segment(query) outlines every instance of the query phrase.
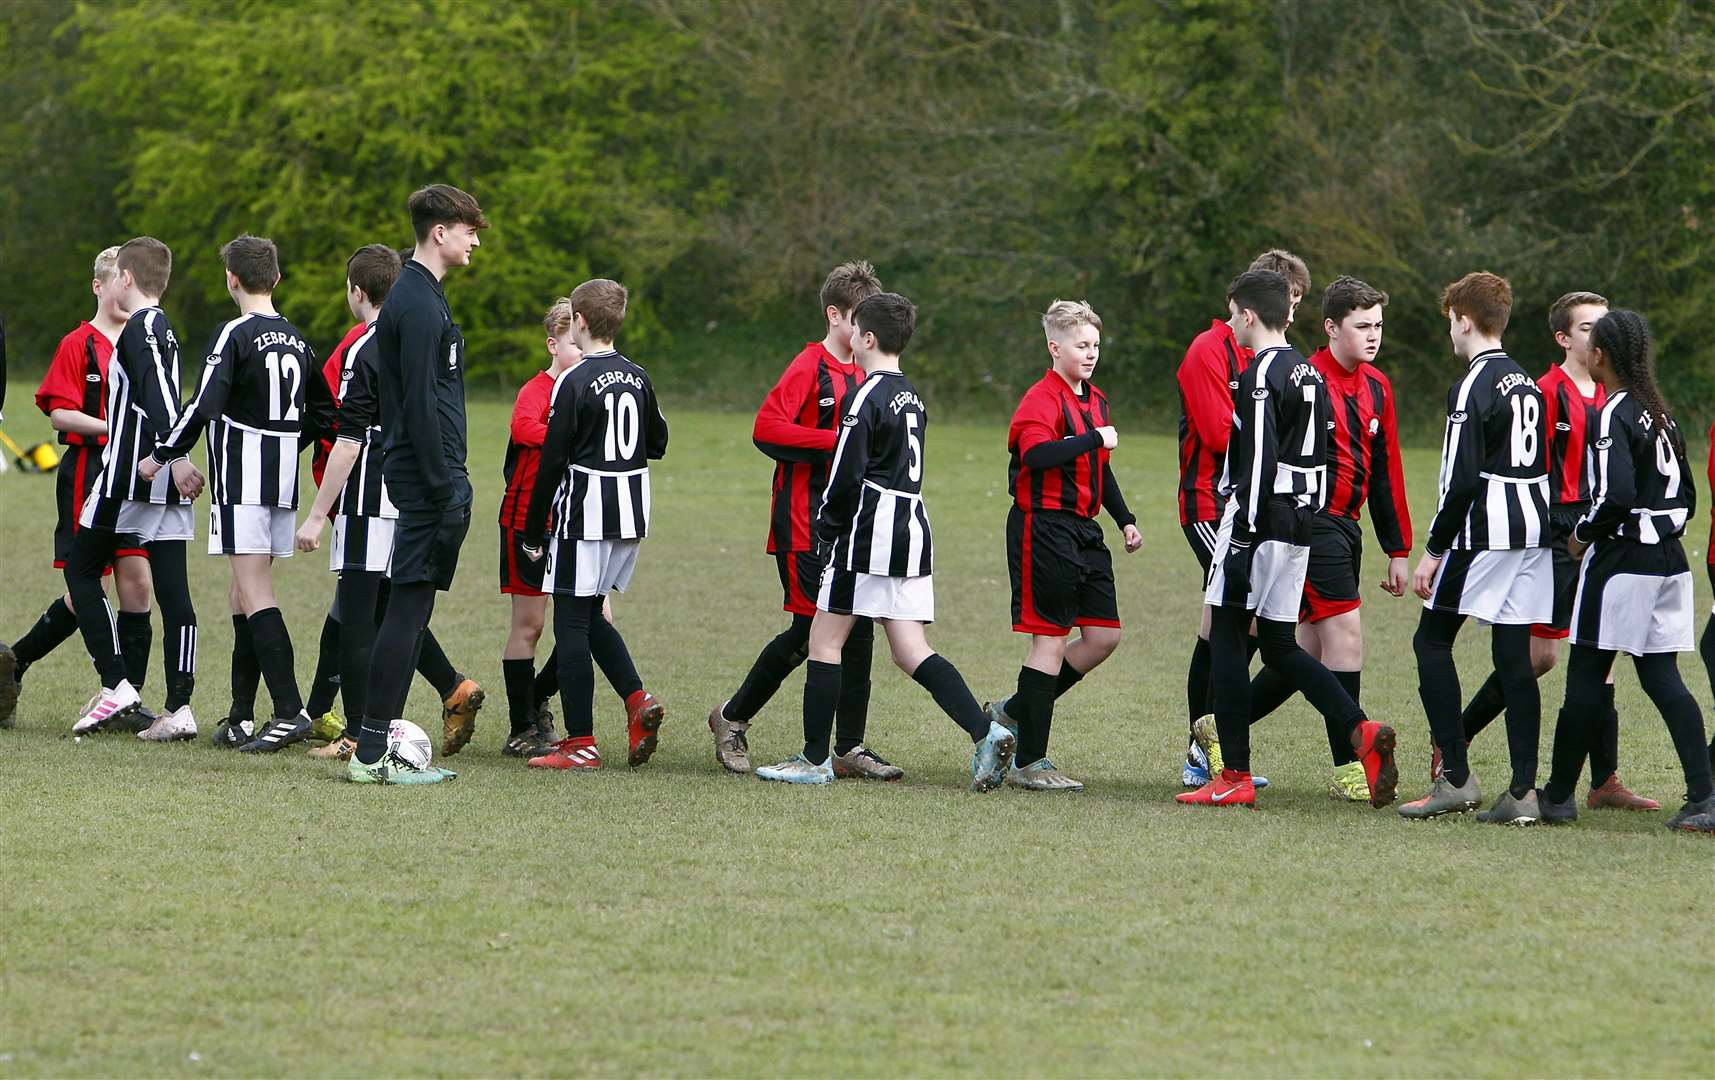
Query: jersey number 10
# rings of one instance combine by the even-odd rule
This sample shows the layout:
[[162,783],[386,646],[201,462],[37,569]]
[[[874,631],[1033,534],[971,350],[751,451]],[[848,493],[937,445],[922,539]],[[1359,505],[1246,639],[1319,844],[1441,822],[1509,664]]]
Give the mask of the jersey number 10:
[[639,438],[639,407],[635,395],[627,393],[605,396],[604,401],[607,413],[607,423],[604,447],[604,454],[607,462],[630,461],[636,452]]

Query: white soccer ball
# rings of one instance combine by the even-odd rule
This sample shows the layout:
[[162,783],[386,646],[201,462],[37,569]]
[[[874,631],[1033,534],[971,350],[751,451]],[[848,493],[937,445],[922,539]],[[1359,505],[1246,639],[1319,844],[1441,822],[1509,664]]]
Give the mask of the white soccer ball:
[[428,768],[432,755],[432,745],[428,735],[417,724],[401,719],[393,721],[390,729],[386,757],[393,762],[407,768],[420,771]]

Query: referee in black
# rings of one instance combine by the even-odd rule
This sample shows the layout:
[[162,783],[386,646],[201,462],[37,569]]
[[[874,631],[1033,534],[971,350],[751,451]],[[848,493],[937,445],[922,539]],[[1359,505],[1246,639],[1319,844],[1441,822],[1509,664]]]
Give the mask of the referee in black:
[[391,722],[402,717],[420,639],[429,622],[436,592],[450,589],[471,516],[472,490],[468,476],[463,335],[450,313],[441,282],[449,268],[467,265],[488,223],[474,197],[450,185],[434,184],[414,192],[407,202],[417,244],[380,310],[377,321],[385,482],[398,512],[392,561],[390,602],[374,643],[366,711],[347,775],[356,783],[434,783],[456,775],[440,768],[414,769],[385,755]]

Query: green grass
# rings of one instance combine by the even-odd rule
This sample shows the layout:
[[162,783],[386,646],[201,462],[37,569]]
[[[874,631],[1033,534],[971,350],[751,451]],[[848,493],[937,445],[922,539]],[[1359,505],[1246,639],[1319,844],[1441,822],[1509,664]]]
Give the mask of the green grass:
[[[764,541],[769,466],[750,446],[746,416],[675,413],[672,452],[656,476],[656,527],[618,616],[645,678],[669,708],[661,753],[642,771],[536,775],[497,754],[505,729],[498,663],[509,611],[494,587],[504,406],[482,402],[472,412],[478,508],[455,591],[441,600],[434,623],[450,654],[493,695],[456,784],[419,790],[354,787],[296,752],[253,761],[197,745],[155,748],[114,736],[74,743],[65,733],[94,681],[81,649],[65,648],[29,673],[17,730],[0,733],[0,1074],[913,1074],[1664,1075],[1708,1072],[1715,1057],[1714,846],[1661,829],[1662,815],[1587,814],[1573,829],[1510,831],[1459,819],[1419,825],[1328,799],[1323,728],[1300,702],[1257,729],[1256,766],[1274,780],[1256,813],[1176,807],[1187,647],[1198,612],[1196,570],[1171,509],[1173,450],[1168,439],[1129,437],[1115,459],[1147,544],[1118,567],[1127,642],[1060,706],[1053,756],[1091,786],[1082,796],[964,793],[969,746],[919,689],[878,658],[870,742],[909,772],[900,785],[786,789],[718,772],[703,719],[783,621]],[[1001,428],[941,425],[931,434],[928,499],[936,527],[940,620],[929,633],[983,697],[1011,683],[1025,646],[1008,628],[1002,524],[1007,503]],[[1368,587],[1367,705],[1401,730],[1405,795],[1420,794],[1428,755],[1409,644],[1418,606]],[[20,635],[60,587],[44,561],[53,512],[50,479],[0,476],[0,633]],[[1634,789],[1676,805],[1682,783],[1664,729],[1623,670],[1621,774]],[[198,717],[207,731],[226,702],[226,567],[193,554],[194,586],[203,625]],[[285,562],[277,575],[305,681],[332,581],[322,553]],[[793,678],[752,729],[755,758],[772,761],[797,750],[800,680]],[[1432,459],[1414,451],[1409,476],[1420,530],[1432,508]],[[612,758],[624,740],[622,712],[602,687],[597,729]],[[1493,786],[1505,769],[1499,729],[1474,748],[1475,768]],[[1487,642],[1471,631],[1458,652],[1468,689],[1484,671]],[[437,730],[434,695],[419,683],[409,715]],[[1564,693],[1559,671],[1543,684],[1550,719]],[[1686,678],[1707,701],[1703,670],[1688,657]]]

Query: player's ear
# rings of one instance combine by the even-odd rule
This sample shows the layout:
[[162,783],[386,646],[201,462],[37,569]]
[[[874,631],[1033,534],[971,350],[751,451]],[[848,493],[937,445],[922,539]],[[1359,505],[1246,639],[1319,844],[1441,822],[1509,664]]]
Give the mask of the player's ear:
[[1326,335],[1331,338],[1338,332],[1339,326],[1337,322],[1331,318],[1325,318],[1324,323],[1324,330]]

